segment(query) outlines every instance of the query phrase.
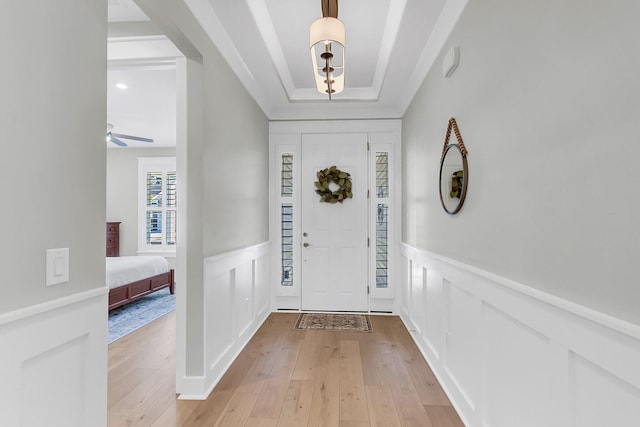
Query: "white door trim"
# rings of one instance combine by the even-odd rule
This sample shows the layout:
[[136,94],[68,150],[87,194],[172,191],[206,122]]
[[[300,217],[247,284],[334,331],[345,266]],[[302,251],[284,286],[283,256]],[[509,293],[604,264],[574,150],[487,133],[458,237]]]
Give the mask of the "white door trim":
[[[389,229],[389,288],[377,289],[371,278],[375,278],[374,250],[369,250],[369,275],[373,273],[369,280],[370,293],[369,298],[369,311],[396,313],[395,290],[401,276],[396,259],[399,253],[399,240],[401,236],[401,120],[397,119],[384,120],[306,121],[286,121],[270,122],[269,144],[270,148],[269,197],[270,203],[270,238],[272,242],[271,287],[271,309],[300,311],[301,307],[301,289],[300,284],[301,260],[299,252],[300,244],[300,216],[301,202],[299,194],[301,170],[301,145],[302,135],[308,133],[367,133],[371,148],[369,159],[369,188],[375,188],[375,170],[371,172],[371,162],[375,160],[375,150],[390,150],[391,160],[389,167],[390,173],[392,197],[389,201],[391,211]],[[291,202],[293,207],[293,226],[295,231],[293,237],[294,254],[293,259],[293,283],[289,286],[281,286],[282,265],[281,252],[282,239],[280,233],[281,205],[284,201]],[[294,198],[283,198],[281,194],[280,180],[282,153],[291,153],[294,157],[293,180]],[[374,245],[375,232],[371,233],[374,226],[370,225],[370,236]],[[370,216],[375,206],[370,202]]]

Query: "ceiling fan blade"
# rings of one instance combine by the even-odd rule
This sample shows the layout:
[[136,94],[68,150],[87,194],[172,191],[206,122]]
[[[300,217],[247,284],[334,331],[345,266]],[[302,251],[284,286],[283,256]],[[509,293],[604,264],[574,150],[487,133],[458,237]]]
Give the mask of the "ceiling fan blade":
[[154,140],[149,138],[145,138],[136,136],[122,134],[112,133],[112,136],[116,136],[114,137],[129,139],[137,141],[146,142],[154,142]]
[[117,145],[122,147],[126,147],[127,145],[126,143],[117,138],[112,134],[110,138],[110,141]]

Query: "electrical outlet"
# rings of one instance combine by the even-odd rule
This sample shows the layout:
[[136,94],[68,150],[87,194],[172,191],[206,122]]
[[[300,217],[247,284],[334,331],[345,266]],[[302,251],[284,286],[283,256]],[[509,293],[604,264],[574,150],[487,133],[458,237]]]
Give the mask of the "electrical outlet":
[[50,286],[65,283],[69,281],[69,248],[60,248],[58,249],[48,249],[46,252],[46,286]]

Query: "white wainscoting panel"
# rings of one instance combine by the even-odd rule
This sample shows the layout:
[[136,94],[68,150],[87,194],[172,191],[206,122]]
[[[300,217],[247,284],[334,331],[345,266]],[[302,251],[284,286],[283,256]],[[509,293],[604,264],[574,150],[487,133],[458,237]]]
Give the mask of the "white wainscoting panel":
[[106,426],[107,380],[107,288],[99,288],[24,309],[0,315],[0,425],[7,426],[36,427],[44,426],[65,427]]
[[[486,362],[483,371],[482,383],[487,391],[484,395],[484,415],[487,425],[492,426],[507,425],[527,427],[551,425],[548,417],[551,409],[547,406],[542,408],[538,405],[531,405],[531,402],[545,402],[551,391],[552,378],[546,367],[550,365],[549,339],[523,323],[488,304],[483,304],[483,315],[481,324],[485,333],[482,337],[483,356],[478,359]],[[511,408],[506,412],[504,408]]]
[[444,320],[443,311],[444,299],[442,281],[442,277],[436,271],[425,268],[422,268],[426,275],[426,293],[425,297],[426,301],[425,312],[426,323],[423,337],[426,343],[429,347],[433,355],[438,359],[440,358],[440,349],[444,348],[444,342],[445,336],[439,332],[444,331]]
[[401,253],[404,272],[398,312],[466,425],[472,427],[513,427],[544,426],[563,427],[630,426],[640,425],[640,327],[614,318],[487,272],[429,252],[401,243]]
[[186,377],[181,380],[183,388],[180,399],[206,399],[227,369],[270,313],[269,264],[270,243],[266,242],[258,245],[206,258],[204,264],[205,355],[205,377]]
[[479,373],[478,358],[468,356],[477,354],[479,349],[478,340],[479,327],[477,323],[468,320],[479,317],[478,301],[472,294],[444,279],[445,304],[444,306],[445,320],[444,338],[445,344],[443,366],[445,370],[463,396],[467,405],[472,408],[475,406],[475,400],[478,395],[476,391]]
[[426,304],[425,279],[425,275],[423,269],[412,269],[411,274],[412,274],[411,279],[412,287],[408,290],[409,294],[409,311],[412,319],[414,319],[414,325],[417,333],[421,335],[424,331],[425,323],[425,312],[424,308]]
[[[571,370],[571,394],[573,398],[571,418],[574,426],[586,427],[607,426],[623,426],[640,425],[640,389],[621,378],[613,375],[600,367],[577,355],[572,353],[570,366]],[[640,362],[636,359],[636,364]]]

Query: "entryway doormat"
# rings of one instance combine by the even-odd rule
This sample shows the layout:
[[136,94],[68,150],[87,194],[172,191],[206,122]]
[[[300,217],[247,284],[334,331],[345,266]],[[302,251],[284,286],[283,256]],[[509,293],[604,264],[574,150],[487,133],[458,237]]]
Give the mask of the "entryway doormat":
[[302,330],[348,331],[361,332],[372,332],[372,326],[368,315],[360,314],[345,314],[323,313],[301,313],[296,323],[295,329]]

